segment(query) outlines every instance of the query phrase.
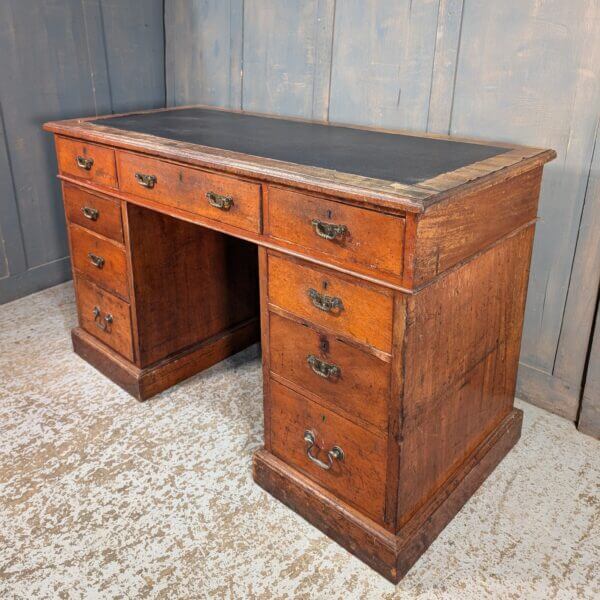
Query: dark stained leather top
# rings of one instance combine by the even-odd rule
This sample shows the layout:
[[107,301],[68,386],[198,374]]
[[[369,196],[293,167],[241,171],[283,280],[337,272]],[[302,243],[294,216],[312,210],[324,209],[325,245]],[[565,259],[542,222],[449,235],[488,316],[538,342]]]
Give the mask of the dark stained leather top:
[[490,157],[506,152],[507,148],[399,134],[395,134],[296,121],[202,108],[187,108],[129,115],[89,121],[97,124],[140,133],[277,160],[411,185]]

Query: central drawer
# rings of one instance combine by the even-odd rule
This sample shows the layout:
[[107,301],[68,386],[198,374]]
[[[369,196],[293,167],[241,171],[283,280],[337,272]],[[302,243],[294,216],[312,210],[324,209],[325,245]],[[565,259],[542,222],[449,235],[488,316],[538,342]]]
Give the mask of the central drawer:
[[236,178],[216,174],[128,152],[117,152],[117,160],[121,191],[139,196],[233,226],[256,233],[260,233],[260,209],[261,189],[260,185]]
[[[274,454],[312,479],[379,522],[383,523],[385,500],[385,479],[387,460],[387,439],[367,431],[338,415],[307,399],[278,382],[271,381],[271,449]],[[343,453],[330,458],[328,453],[337,447]],[[306,433],[314,437],[314,444],[310,444]]]
[[387,429],[387,418],[388,394],[390,378],[390,364],[331,335],[318,332],[310,327],[271,313],[269,328],[270,368],[273,373],[320,397],[351,418],[355,416],[383,430]]

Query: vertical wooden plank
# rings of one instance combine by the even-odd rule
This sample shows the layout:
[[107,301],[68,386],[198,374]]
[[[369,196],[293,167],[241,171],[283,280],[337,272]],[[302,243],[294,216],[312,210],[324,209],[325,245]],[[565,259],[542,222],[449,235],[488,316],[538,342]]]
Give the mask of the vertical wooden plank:
[[438,13],[434,60],[432,77],[427,126],[428,131],[443,134],[449,134],[454,92],[454,87],[462,21],[463,0],[440,0]]
[[246,0],[244,15],[244,47],[243,108],[247,110],[302,117],[311,117],[313,104],[313,88],[318,50],[318,0],[283,2],[272,0]]
[[80,114],[83,106],[92,113],[95,102],[89,75],[88,51],[84,32],[81,2],[35,2],[31,0],[12,0],[0,3],[0,80],[4,83],[0,88],[0,101],[2,105],[6,138],[9,150],[28,268],[47,263],[68,254],[62,206],[55,177],[56,165],[51,137],[41,131],[41,125],[45,120]]
[[597,125],[594,155],[588,177],[587,187],[568,292],[553,375],[580,389],[590,341],[600,282],[600,137]]
[[144,2],[122,2],[122,0],[102,0],[101,9],[106,57],[112,102],[112,112],[125,112],[139,109],[165,107],[164,54],[163,0],[144,0]]
[[599,4],[593,0],[579,0],[567,3],[556,1],[512,0],[500,3],[472,0],[464,5],[463,20],[451,125],[451,133],[507,140],[557,149],[559,159],[549,165],[545,173],[529,290],[521,361],[551,374],[553,368],[592,151],[600,97],[600,85],[598,73],[600,33]]
[[587,374],[578,424],[578,429],[582,432],[600,439],[600,304],[596,313],[595,330],[591,347],[587,370]]
[[236,108],[241,107],[241,60],[243,29],[243,0],[170,0],[165,7],[166,66],[167,105],[172,106],[191,104],[205,104]]
[[331,95],[329,116],[332,121],[425,130],[427,126],[431,81],[437,25],[438,0],[388,2],[384,0],[347,0],[337,3],[332,63]]
[[11,273],[19,273],[27,270],[27,264],[22,234],[12,171],[5,132],[2,105],[0,101],[0,239],[0,277],[5,277]]
[[331,75],[334,26],[336,0],[318,0],[315,14],[316,22],[315,64],[312,93],[312,107],[310,116],[312,119],[324,121],[328,120],[331,83]]

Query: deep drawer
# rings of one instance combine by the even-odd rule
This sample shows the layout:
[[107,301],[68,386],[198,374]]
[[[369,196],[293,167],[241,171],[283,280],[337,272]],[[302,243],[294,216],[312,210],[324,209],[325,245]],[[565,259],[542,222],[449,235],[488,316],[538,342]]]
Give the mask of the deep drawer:
[[224,176],[127,152],[118,152],[117,157],[122,191],[149,199],[214,220],[257,233],[260,232],[260,185],[231,177]]
[[56,148],[59,171],[63,174],[112,188],[118,188],[114,150],[109,148],[90,143],[56,136]]
[[389,290],[369,285],[361,281],[335,275],[330,270],[317,267],[269,253],[268,265],[268,291],[270,303],[305,319],[391,354],[392,334],[393,297]]
[[[387,450],[386,438],[377,436],[371,433],[276,382],[271,381],[271,447],[274,454],[318,483],[380,523],[383,522],[384,515]],[[310,450],[312,456],[324,464],[320,466],[308,458],[309,442],[305,440],[307,431],[314,436],[314,445]],[[336,446],[343,452],[343,459],[331,458],[327,453]],[[327,466],[331,459],[331,468],[327,470],[322,466]]]
[[95,283],[127,300],[129,296],[127,274],[126,255],[123,247],[112,241],[101,237],[77,225],[69,225],[73,267],[79,272],[84,274]]
[[318,197],[270,185],[268,189],[268,212],[265,228],[268,235],[307,249],[321,253],[342,266],[351,268],[357,265],[372,271],[381,270],[398,276],[402,276],[402,267],[405,219],[400,216],[393,216],[344,204]]
[[76,277],[75,283],[80,323],[81,327],[129,360],[134,361],[133,353],[130,309],[130,305],[109,293],[104,291],[81,277]]
[[320,333],[307,326],[271,313],[269,326],[270,346],[270,367],[272,372],[338,407],[351,418],[355,416],[383,430],[387,429],[387,405],[390,377],[390,364],[342,341],[333,336]]
[[123,231],[121,214],[120,201],[88,192],[75,186],[65,184],[63,188],[64,204],[68,222],[77,224],[92,231],[113,239],[119,242],[123,242]]

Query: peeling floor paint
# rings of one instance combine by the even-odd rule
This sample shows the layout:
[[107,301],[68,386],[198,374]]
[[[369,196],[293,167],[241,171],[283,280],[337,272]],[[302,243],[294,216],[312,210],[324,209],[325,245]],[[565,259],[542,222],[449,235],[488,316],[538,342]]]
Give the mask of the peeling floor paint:
[[256,348],[251,348],[141,405],[72,353],[68,331],[75,324],[76,314],[71,284],[64,284],[0,307],[0,597],[4,599],[61,598],[303,598],[319,599],[406,598],[528,598],[597,598],[600,594],[600,450],[599,442],[577,432],[571,423],[522,402],[525,417],[523,438],[398,586],[392,585],[256,486],[251,479],[251,454],[262,442],[261,368]]

